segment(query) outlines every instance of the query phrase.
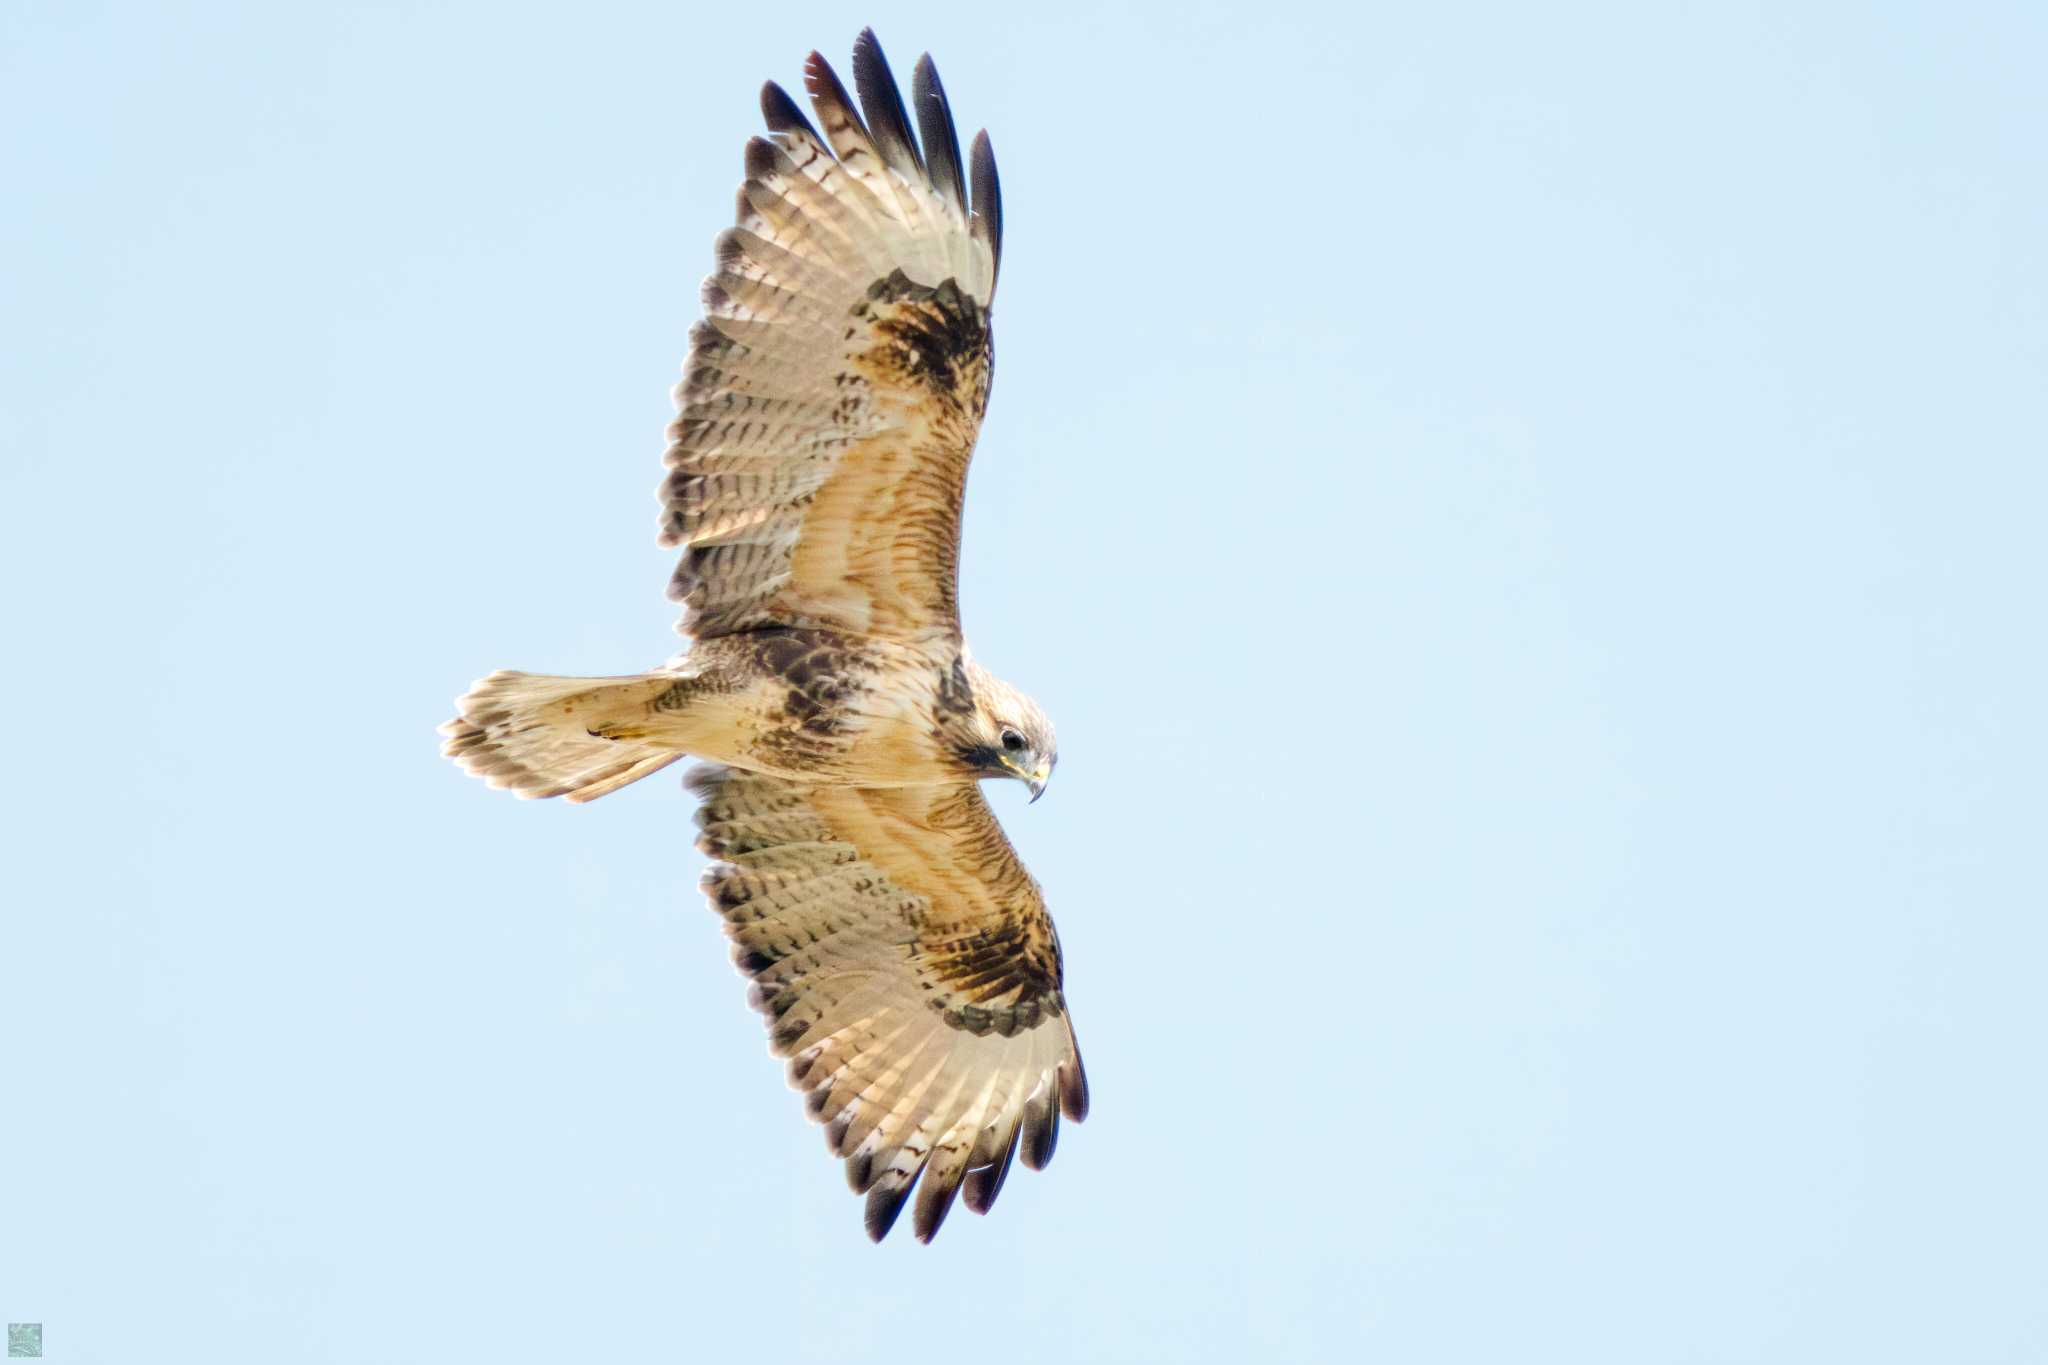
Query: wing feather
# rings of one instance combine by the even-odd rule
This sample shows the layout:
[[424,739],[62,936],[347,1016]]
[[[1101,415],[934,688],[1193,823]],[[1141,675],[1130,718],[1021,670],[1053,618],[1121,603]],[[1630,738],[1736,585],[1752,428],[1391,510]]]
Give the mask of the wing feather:
[[764,121],[771,132],[787,132],[800,131],[816,138],[816,132],[798,105],[777,82],[769,81],[764,84],[761,94],[761,104]]
[[776,626],[814,627],[906,639],[959,636],[956,590],[960,505],[992,373],[990,316],[1000,238],[1000,197],[985,136],[974,144],[970,212],[950,110],[928,59],[919,64],[913,91],[926,146],[920,148],[897,84],[870,30],[855,48],[854,73],[865,115],[827,62],[815,52],[804,68],[816,124],[773,82],[761,91],[767,135],[748,142],[733,226],[716,239],[714,272],[701,291],[704,319],[693,328],[660,490],[662,544],[684,547],[669,593],[685,607],[680,630],[701,637]]
[[1016,1153],[1021,1133],[1021,1123],[1013,1117],[994,1148],[977,1148],[976,1156],[991,1155],[992,1159],[984,1161],[969,1172],[964,1183],[965,1201],[970,1210],[978,1214],[986,1214],[992,1207],[1006,1178]]
[[957,131],[938,71],[929,54],[924,54],[915,66],[913,74],[913,97],[932,186],[954,207],[960,221],[965,221],[968,213],[966,178],[963,172]]
[[1002,236],[1002,210],[1000,186],[991,140],[984,129],[977,133],[971,148],[972,204],[972,236],[988,250],[991,263],[989,290],[992,299],[1001,256]]
[[866,121],[877,146],[888,163],[909,181],[925,179],[925,163],[909,127],[907,111],[874,29],[866,27],[857,38],[853,50],[855,80]]
[[1037,887],[1019,862],[975,783],[878,789],[818,785],[708,764],[692,770],[686,781],[701,800],[699,848],[717,860],[705,875],[706,892],[725,920],[736,964],[751,978],[750,1000],[767,1018],[771,1044],[845,1168],[850,1188],[867,1196],[865,1225],[877,1240],[888,1232],[922,1178],[913,1224],[919,1240],[930,1240],[959,1195],[978,1213],[989,1209],[1016,1151],[1035,1169],[1051,1158],[1061,1112],[1081,1117],[1067,1101],[1081,1066],[1065,1004],[1058,942]]

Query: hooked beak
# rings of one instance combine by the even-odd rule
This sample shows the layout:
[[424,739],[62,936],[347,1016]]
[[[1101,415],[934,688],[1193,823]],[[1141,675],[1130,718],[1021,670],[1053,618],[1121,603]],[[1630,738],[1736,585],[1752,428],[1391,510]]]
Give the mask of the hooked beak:
[[1030,770],[1005,762],[1027,786],[1031,793],[1031,803],[1035,803],[1043,793],[1047,785],[1051,772],[1051,763],[1041,762],[1034,768]]

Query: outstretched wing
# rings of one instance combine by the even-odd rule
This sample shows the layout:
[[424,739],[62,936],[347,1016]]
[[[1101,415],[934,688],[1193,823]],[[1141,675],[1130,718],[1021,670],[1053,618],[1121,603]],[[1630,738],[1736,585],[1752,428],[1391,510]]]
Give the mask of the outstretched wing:
[[913,96],[924,145],[912,135],[900,94],[871,29],[855,45],[854,68],[865,120],[824,58],[813,52],[805,72],[822,137],[778,86],[766,85],[761,99],[770,135],[749,142],[735,226],[718,237],[716,272],[705,283],[666,457],[662,544],[686,546],[669,591],[686,609],[678,629],[701,638],[776,625],[822,627],[903,639],[959,633],[955,589],[963,484],[989,391],[992,361],[990,319],[1001,239],[1000,199],[992,151],[984,132],[972,144],[972,210],[950,110],[928,55],[916,65]]
[[1053,1153],[1061,1113],[1078,1122],[1087,1109],[1086,1082],[1063,998],[1059,947],[1037,886],[1017,858],[976,784],[881,789],[816,786],[723,766],[699,766],[686,779],[701,800],[699,848],[716,859],[704,882],[713,905],[725,918],[737,965],[753,979],[749,1000],[768,1017],[773,1054],[789,1059],[789,1074],[866,1203],[866,1230],[877,1241],[887,1233],[922,1173],[913,1222],[917,1238],[929,1241],[964,1184],[967,1207],[984,1214],[993,1203],[1020,1143],[1025,1165],[1042,1169]]

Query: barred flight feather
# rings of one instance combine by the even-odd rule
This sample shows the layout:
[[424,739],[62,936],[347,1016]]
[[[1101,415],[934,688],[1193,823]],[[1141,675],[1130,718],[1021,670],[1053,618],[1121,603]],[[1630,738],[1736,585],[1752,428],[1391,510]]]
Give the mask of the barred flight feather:
[[[912,1222],[921,1241],[934,1234],[963,1184],[972,1210],[985,1213],[1003,1177],[975,1172],[1006,1163],[1021,1131],[1026,1164],[1038,1169],[1050,1159],[1062,1105],[1081,1118],[1080,1064],[1061,988],[1057,941],[1037,889],[1010,849],[976,784],[874,789],[826,786],[707,764],[691,770],[685,781],[700,800],[698,847],[714,860],[705,885],[734,945],[735,963],[752,978],[751,1001],[767,1016],[774,1053],[790,1058],[789,1075],[857,1193],[866,1193],[869,1234],[886,1234],[920,1176],[932,1184]],[[1005,1019],[1004,1027],[972,1027],[962,1014],[971,1007]],[[962,943],[1005,945],[1000,951],[962,960]]]
[[[815,124],[777,84],[761,91],[767,134],[747,143],[734,227],[720,234],[681,382],[662,486],[661,540],[685,548],[669,591],[686,608],[678,629],[699,638],[776,626],[837,629],[911,640],[959,636],[956,594],[961,493],[986,402],[992,363],[990,316],[1000,241],[999,191],[985,134],[973,146],[970,204],[950,108],[929,57],[919,61],[913,86],[923,147],[877,39],[867,30],[854,48],[857,103],[824,57],[814,53],[804,68]],[[744,531],[748,553],[705,553]]]

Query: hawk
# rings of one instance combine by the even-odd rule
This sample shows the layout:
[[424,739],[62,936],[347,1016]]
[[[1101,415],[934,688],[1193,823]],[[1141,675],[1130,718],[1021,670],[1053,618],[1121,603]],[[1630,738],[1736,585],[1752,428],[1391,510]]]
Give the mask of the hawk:
[[918,133],[871,29],[854,46],[855,102],[824,58],[813,52],[804,71],[817,125],[773,82],[761,94],[768,135],[748,142],[735,224],[716,239],[716,271],[704,283],[665,456],[660,541],[684,550],[669,586],[691,644],[664,667],[635,677],[567,678],[498,671],[458,700],[443,751],[468,771],[521,797],[591,801],[690,755],[700,849],[714,859],[703,880],[778,1056],[865,1203],[866,1232],[879,1242],[916,1188],[914,1235],[928,1242],[960,1193],[977,1214],[990,1209],[1017,1154],[1035,1170],[1051,1159],[1061,1117],[1083,1119],[1088,1091],[1063,991],[1060,947],[1042,897],[980,791],[984,778],[1017,779],[1041,795],[1058,758],[1053,726],[1032,700],[976,663],[963,637],[956,597],[964,484],[992,379],[991,312],[1001,255],[1002,209],[994,157],[985,131],[963,161],[948,101],[929,55],[916,63],[911,93]]

